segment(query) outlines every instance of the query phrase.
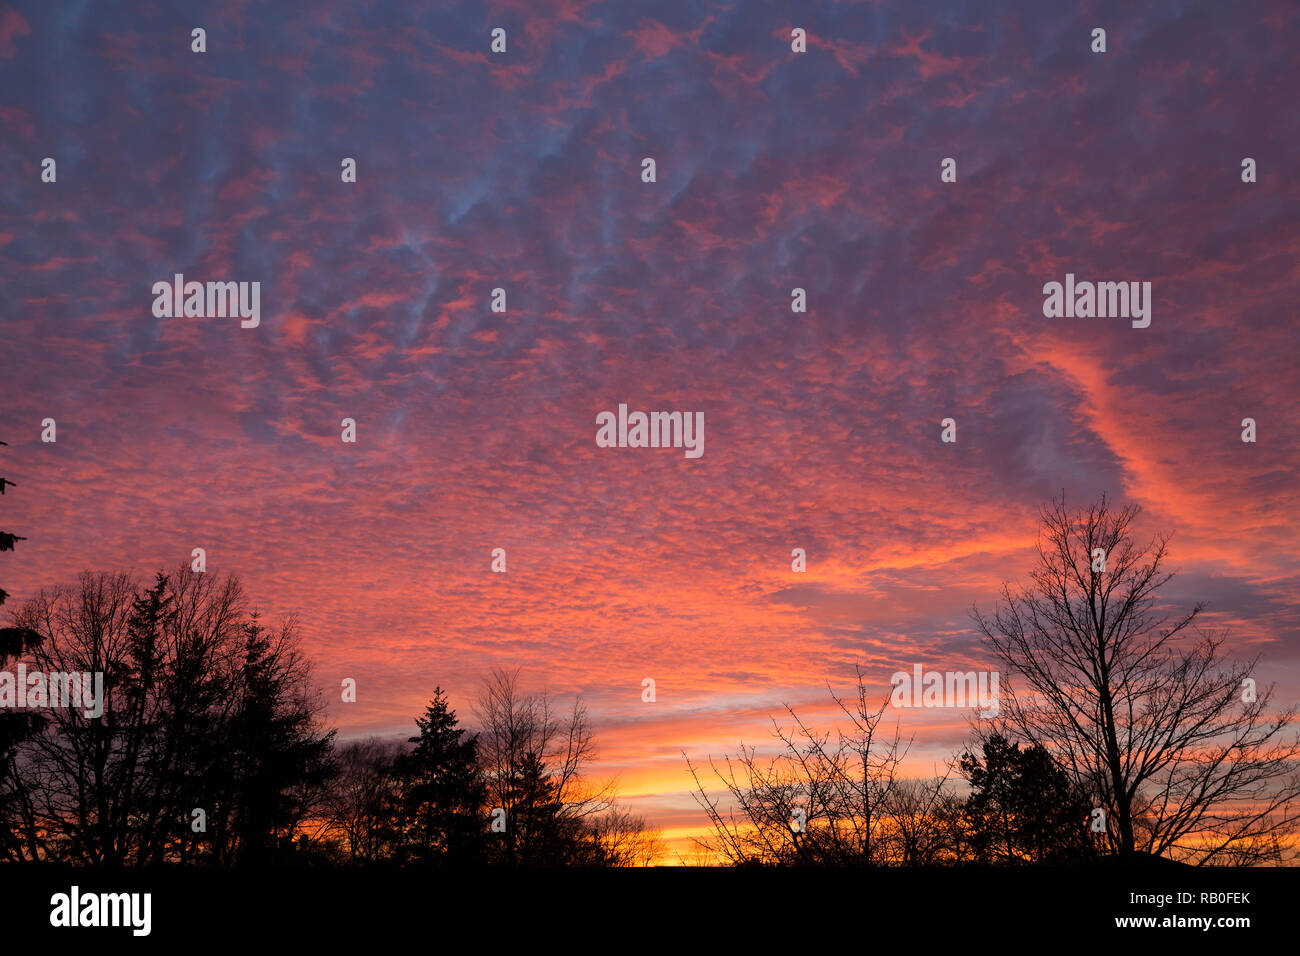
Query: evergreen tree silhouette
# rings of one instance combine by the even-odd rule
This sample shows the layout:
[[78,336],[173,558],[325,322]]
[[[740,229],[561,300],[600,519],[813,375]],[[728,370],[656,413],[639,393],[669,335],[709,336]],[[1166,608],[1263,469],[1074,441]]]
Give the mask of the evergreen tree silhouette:
[[[19,627],[2,627],[0,631],[0,665],[5,664],[9,659],[19,657],[39,644],[41,640],[40,635],[30,629]],[[16,542],[28,540],[11,532],[0,531],[0,551],[14,551]],[[0,476],[0,495],[4,495],[6,486],[17,487],[16,483]],[[10,595],[0,587],[0,605],[3,605]],[[0,446],[7,446],[6,442],[0,441]]]
[[423,716],[415,718],[420,734],[409,739],[416,747],[396,760],[394,771],[398,781],[398,805],[395,820],[400,861],[419,864],[472,864],[481,862],[487,829],[486,790],[477,762],[477,735],[468,736],[459,726],[455,712],[450,708],[444,691],[438,687]]
[[[24,838],[29,842],[36,838],[30,815],[24,812],[24,795],[14,763],[14,747],[38,731],[42,725],[39,715],[17,710],[1,709],[0,714],[0,860],[22,858]],[[0,626],[0,668],[11,660],[21,657],[39,645],[42,639],[36,631],[24,627]],[[10,532],[0,531],[0,551],[13,551],[15,543],[27,539]],[[0,476],[0,495],[4,495],[6,486],[16,487],[16,483]],[[0,587],[0,605],[4,604],[9,595]],[[7,446],[6,442],[0,441],[0,446]]]
[[1078,789],[1042,746],[1019,747],[996,733],[982,743],[982,758],[969,752],[962,755],[960,766],[972,789],[964,807],[971,845],[978,861],[990,863],[1060,862],[1091,857],[1095,852],[1087,827],[1092,802]]

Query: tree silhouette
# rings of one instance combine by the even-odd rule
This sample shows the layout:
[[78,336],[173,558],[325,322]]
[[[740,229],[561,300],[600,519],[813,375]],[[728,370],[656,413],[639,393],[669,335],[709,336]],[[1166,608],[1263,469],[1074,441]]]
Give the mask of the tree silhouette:
[[557,716],[549,693],[524,694],[518,687],[518,673],[497,669],[484,681],[476,712],[480,724],[479,751],[490,808],[504,810],[506,828],[494,848],[494,861],[509,865],[556,865],[595,862],[598,852],[595,836],[600,815],[612,809],[611,786],[590,787],[582,773],[594,755],[594,740],[582,700],[576,699],[567,717]]
[[400,790],[395,766],[404,749],[401,742],[372,737],[366,740],[355,741],[338,748],[335,755],[337,773],[328,785],[324,797],[324,835],[335,855],[353,864],[364,865],[390,861],[396,857],[400,817]]
[[268,630],[254,614],[242,627],[242,662],[229,687],[237,700],[225,730],[227,755],[214,769],[214,789],[222,795],[230,820],[230,847],[240,864],[265,864],[291,851],[291,841],[304,819],[317,809],[324,786],[336,770],[331,760],[334,730],[320,732],[316,721],[323,708],[318,697],[309,691],[309,666],[299,650],[295,624],[289,621],[276,630]]
[[1087,827],[1092,802],[1051,759],[1046,750],[1038,745],[1022,749],[996,732],[983,741],[981,756],[967,751],[960,759],[960,769],[972,788],[963,808],[975,860],[988,863],[1056,862],[1086,858],[1094,854]]
[[1156,594],[1174,575],[1165,569],[1168,535],[1142,545],[1134,540],[1137,505],[1114,509],[1105,495],[1082,510],[1067,510],[1063,496],[1042,509],[1037,561],[1026,587],[1003,586],[1003,600],[991,618],[973,610],[976,623],[1012,679],[1003,682],[1001,708],[1006,727],[1024,742],[1043,747],[1079,788],[1095,795],[1107,815],[1109,847],[1124,858],[1140,852],[1199,863],[1251,863],[1279,859],[1279,836],[1293,829],[1300,786],[1296,765],[1300,744],[1287,737],[1297,709],[1270,712],[1271,689],[1250,698],[1242,690],[1259,659],[1241,664],[1223,658],[1224,635],[1203,632],[1197,625],[1201,604],[1182,614],[1166,611]]
[[[0,860],[23,859],[34,848],[37,837],[35,813],[19,780],[15,757],[17,747],[41,729],[42,715],[24,711],[4,709],[0,713]],[[22,658],[41,644],[41,635],[29,627],[15,625],[0,627],[0,668],[10,661]],[[12,551],[16,542],[28,540],[9,532],[0,532],[0,551]],[[6,485],[16,486],[14,482],[0,476],[0,495],[4,495]],[[0,587],[0,606],[5,603],[10,594]],[[0,446],[7,446],[6,442],[0,441]]]
[[[323,733],[317,722],[322,706],[291,619],[270,630],[247,611],[239,581],[182,569],[143,588],[127,574],[83,573],[76,584],[40,591],[17,612],[18,624],[39,631],[46,639],[30,653],[35,667],[46,672],[102,672],[108,704],[101,717],[88,717],[79,707],[46,709],[41,731],[14,747],[11,781],[32,823],[22,857],[106,866],[152,864],[171,860],[263,863],[284,855],[291,839],[313,813],[330,772],[333,731]],[[202,809],[207,829],[197,833],[190,824],[192,809]]]
[[[40,635],[31,629],[14,626],[0,628],[0,665],[4,665],[9,660],[19,657],[40,643]],[[0,551],[14,551],[16,542],[28,540],[10,532],[0,531]],[[16,487],[16,483],[0,476],[0,495],[4,495],[6,485]],[[9,595],[4,589],[0,587],[0,605],[4,604]],[[7,446],[6,442],[0,441],[0,446]]]
[[897,772],[910,747],[895,725],[890,735],[882,725],[888,697],[878,705],[871,700],[862,669],[858,667],[856,689],[851,699],[830,694],[847,724],[833,733],[812,728],[790,706],[785,709],[794,726],[785,728],[773,718],[773,731],[781,750],[771,758],[763,758],[755,748],[742,745],[737,755],[718,763],[710,759],[710,769],[724,793],[711,794],[696,767],[686,759],[697,791],[692,795],[709,817],[713,833],[697,842],[709,856],[732,865],[799,866],[815,865],[864,866],[889,864],[920,865],[954,857],[956,850],[947,774],[925,780],[902,780]]
[[477,762],[477,735],[469,736],[459,725],[442,688],[438,686],[422,717],[415,718],[419,733],[408,741],[416,746],[396,760],[394,770],[398,792],[395,824],[400,863],[464,865],[483,862],[487,824],[485,809],[486,789]]

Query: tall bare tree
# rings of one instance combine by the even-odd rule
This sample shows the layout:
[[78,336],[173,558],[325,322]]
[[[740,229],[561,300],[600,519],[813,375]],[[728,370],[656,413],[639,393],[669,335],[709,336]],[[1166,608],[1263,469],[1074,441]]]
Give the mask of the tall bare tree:
[[1115,508],[1105,495],[1085,508],[1069,510],[1063,496],[1042,509],[1037,559],[1026,587],[1003,586],[1002,600],[991,617],[973,608],[973,618],[1012,680],[1003,682],[1001,708],[1006,724],[1028,744],[1041,745],[1106,812],[1110,845],[1122,857],[1144,852],[1196,863],[1252,863],[1278,859],[1281,835],[1294,830],[1300,782],[1296,772],[1300,745],[1290,732],[1297,708],[1273,709],[1271,687],[1253,697],[1243,692],[1259,660],[1235,663],[1224,656],[1224,636],[1199,627],[1202,604],[1182,612],[1168,609],[1156,595],[1175,573],[1166,569],[1169,535],[1159,535],[1144,544],[1136,540],[1137,505]]
[[[79,707],[44,708],[42,731],[19,743],[12,780],[38,826],[25,856],[109,866],[207,858],[222,862],[266,859],[282,851],[310,813],[329,773],[333,732],[319,727],[322,705],[291,619],[271,630],[248,613],[238,581],[183,569],[144,588],[123,574],[84,573],[75,585],[41,590],[18,610],[15,621],[46,638],[26,656],[30,667],[41,672],[102,673],[106,700],[100,716]],[[191,825],[193,809],[203,810],[207,831],[199,833]]]
[[595,743],[584,703],[577,697],[566,715],[557,714],[555,703],[547,692],[524,693],[519,686],[519,672],[497,668],[487,677],[477,700],[476,717],[481,727],[477,748],[488,792],[489,810],[504,810],[505,831],[500,836],[502,861],[509,864],[548,864],[590,862],[592,828],[598,816],[612,807],[612,787],[591,784],[582,774],[595,755]]

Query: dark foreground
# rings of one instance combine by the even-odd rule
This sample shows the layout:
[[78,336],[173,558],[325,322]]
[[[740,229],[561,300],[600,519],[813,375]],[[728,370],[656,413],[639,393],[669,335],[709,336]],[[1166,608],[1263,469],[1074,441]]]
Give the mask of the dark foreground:
[[[6,945],[47,938],[54,943],[118,942],[130,946],[281,941],[293,943],[406,940],[434,950],[500,947],[510,941],[555,947],[620,947],[638,942],[657,948],[724,946],[841,940],[869,948],[888,943],[938,947],[1133,937],[1134,945],[1186,945],[1195,936],[1216,947],[1236,947],[1292,930],[1300,881],[1300,869],[1195,869],[1165,865],[1110,864],[1074,868],[826,870],[733,870],[717,869],[420,871],[355,869],[203,870],[187,868],[109,871],[67,867],[0,866]],[[73,898],[91,922],[96,921],[102,894],[104,923],[119,910],[118,926],[51,926],[51,915],[67,924]],[[137,936],[131,925],[132,902],[142,911],[143,894],[149,894],[148,936]],[[1133,918],[1155,921],[1148,925],[1117,925]]]

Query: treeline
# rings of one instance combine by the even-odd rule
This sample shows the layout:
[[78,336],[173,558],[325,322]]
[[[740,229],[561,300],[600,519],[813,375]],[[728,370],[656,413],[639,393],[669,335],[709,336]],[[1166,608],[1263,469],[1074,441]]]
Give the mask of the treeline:
[[887,734],[884,721],[888,701],[872,707],[860,672],[855,699],[831,697],[841,709],[842,727],[833,734],[816,732],[790,708],[790,726],[773,721],[780,752],[764,758],[755,748],[742,747],[737,754],[711,763],[708,775],[687,760],[696,784],[696,800],[707,814],[713,833],[699,841],[706,859],[738,866],[914,866],[1094,862],[1106,853],[1104,837],[1091,829],[1093,803],[1041,746],[1022,747],[995,732],[948,764],[943,773],[933,778],[906,778],[898,773],[909,747],[896,728]]
[[[915,866],[1093,864],[1105,861],[1238,865],[1283,864],[1295,856],[1288,835],[1295,832],[1295,762],[1273,764],[1274,752],[1244,751],[1230,755],[1237,767],[1216,790],[1187,790],[1184,774],[1167,777],[1156,801],[1139,791],[1141,811],[1129,818],[1138,846],[1126,850],[1115,818],[1114,801],[1076,776],[1042,744],[1015,742],[1013,726],[1004,722],[976,728],[973,743],[946,762],[940,774],[927,778],[905,777],[898,773],[912,743],[884,726],[888,699],[873,707],[860,672],[856,694],[849,700],[832,695],[844,718],[833,732],[820,732],[806,724],[792,708],[772,723],[779,748],[773,755],[742,745],[736,754],[710,761],[706,770],[686,760],[696,785],[695,798],[708,817],[710,833],[697,840],[703,861],[735,866]],[[1160,842],[1172,829],[1171,820],[1191,819],[1179,842]],[[1201,765],[1201,754],[1180,754],[1177,759]],[[1255,786],[1267,770],[1269,787]]]
[[548,693],[522,694],[516,674],[498,669],[484,681],[475,710],[480,730],[472,734],[461,728],[440,687],[417,723],[419,733],[406,746],[374,739],[349,745],[339,750],[338,774],[325,798],[319,842],[330,848],[333,857],[360,864],[436,865],[613,866],[650,865],[662,855],[659,833],[647,827],[643,818],[617,806],[611,785],[593,785],[583,771],[596,752],[585,709],[579,698],[566,713],[558,714]]
[[8,710],[0,723],[0,861],[56,861],[107,867],[180,863],[208,864],[629,865],[650,862],[659,852],[657,834],[615,804],[610,787],[590,784],[584,772],[593,754],[593,739],[581,701],[561,715],[548,695],[521,693],[516,675],[499,670],[487,680],[477,703],[482,730],[472,734],[460,726],[441,689],[436,690],[409,743],[372,741],[341,745],[324,722],[324,697],[315,685],[292,618],[268,626],[250,609],[237,579],[183,569],[143,584],[123,574],[84,573],[75,585],[42,591],[18,609],[0,652],[0,665],[42,673],[101,673],[107,704],[100,718],[77,706]]
[[1225,655],[1226,633],[1200,627],[1201,605],[1179,612],[1157,594],[1175,575],[1166,568],[1168,535],[1137,538],[1138,506],[1114,507],[1105,495],[1083,508],[1068,509],[1063,496],[1041,509],[1037,557],[1025,586],[1006,585],[991,615],[972,607],[972,617],[1003,677],[996,719],[976,721],[973,743],[932,780],[902,779],[897,772],[909,745],[882,723],[888,701],[872,705],[860,670],[854,699],[834,698],[842,719],[834,733],[816,731],[788,708],[789,725],[774,724],[782,748],[762,760],[752,747],[712,764],[711,776],[692,766],[699,801],[713,826],[703,848],[713,857],[738,865],[909,865],[1167,860],[1196,865],[1255,865],[1293,862],[1300,823],[1300,739],[1295,734],[1297,706],[1275,706],[1255,660],[1237,661]]
[[[143,583],[122,574],[84,573],[75,584],[39,592],[0,631],[0,862],[56,861],[99,866],[287,863],[413,866],[638,865],[661,858],[660,835],[615,802],[612,788],[587,778],[595,743],[581,700],[562,712],[546,693],[525,693],[509,671],[490,674],[475,701],[474,733],[463,727],[437,687],[410,740],[338,743],[291,618],[268,626],[250,608],[237,579],[183,569]],[[1200,606],[1177,613],[1156,594],[1174,575],[1165,569],[1167,537],[1135,539],[1136,506],[1114,509],[1104,496],[1084,509],[1068,510],[1063,498],[1043,509],[1037,563],[1025,587],[1006,586],[992,616],[971,612],[1003,677],[997,719],[976,724],[974,741],[935,779],[904,778],[899,772],[910,745],[883,723],[888,700],[874,706],[860,670],[855,698],[835,698],[841,718],[833,732],[818,732],[789,709],[789,724],[773,723],[782,748],[775,757],[745,747],[703,772],[687,761],[712,833],[700,841],[705,862],[739,865],[877,865],[1012,864],[1160,858],[1202,865],[1253,865],[1292,861],[1300,814],[1300,741],[1294,735],[1297,707],[1274,707],[1271,688],[1257,686],[1258,659],[1240,663],[1224,656],[1225,634],[1199,627]],[[43,674],[102,674],[106,707],[19,705],[5,698],[8,665]],[[26,538],[4,530],[0,552]]]

